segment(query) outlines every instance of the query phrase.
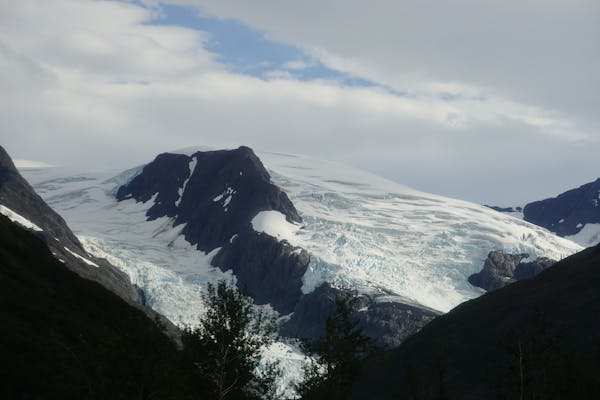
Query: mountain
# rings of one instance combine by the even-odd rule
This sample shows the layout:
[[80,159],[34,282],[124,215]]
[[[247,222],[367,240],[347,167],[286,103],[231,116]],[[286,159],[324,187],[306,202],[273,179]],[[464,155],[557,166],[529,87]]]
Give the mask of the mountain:
[[178,348],[161,330],[153,319],[98,283],[84,278],[67,268],[65,262],[58,260],[48,247],[44,237],[37,232],[21,225],[23,221],[14,222],[0,214],[0,318],[2,325],[0,332],[0,399],[79,399],[184,398],[186,384],[181,378],[183,374],[177,359]]
[[[240,289],[253,296],[257,304],[269,304],[282,315],[282,330],[294,335],[304,334],[297,328],[315,323],[315,313],[306,311],[306,304],[326,311],[334,298],[347,290],[355,290],[366,299],[365,316],[375,335],[385,336],[390,345],[398,343],[436,315],[483,293],[468,283],[467,277],[479,270],[489,252],[495,250],[561,259],[581,249],[574,243],[557,237],[543,229],[475,204],[423,193],[343,165],[302,156],[267,153],[256,154],[247,147],[224,151],[200,151],[193,149],[162,154],[146,165],[126,171],[90,172],[71,172],[53,168],[24,172],[43,198],[65,215],[87,250],[126,271],[133,282],[143,289],[147,303],[177,323],[195,324],[202,309],[201,292],[207,282],[235,278]],[[384,320],[395,320],[396,331],[394,338]]]
[[55,256],[64,261],[68,267],[82,277],[98,282],[130,303],[140,303],[141,298],[138,290],[130,284],[127,275],[114,267],[104,260],[96,258],[87,253],[77,238],[71,231],[62,217],[46,204],[25,179],[21,176],[7,152],[0,145],[0,206],[4,214],[16,215],[16,218],[24,219],[35,226],[39,236],[44,240]]
[[599,179],[563,193],[556,197],[530,203],[524,207],[524,219],[554,232],[560,236],[567,237],[585,246],[591,246],[600,242],[600,177]]
[[[287,194],[272,182],[270,175],[254,152],[248,146],[230,150],[194,152],[190,155],[169,153],[161,154],[143,168],[141,172],[117,190],[116,197],[118,201],[132,200],[153,203],[146,212],[147,221],[152,221],[161,218],[171,218],[173,227],[181,232],[183,239],[200,251],[215,253],[209,264],[224,271],[230,271],[235,275],[238,287],[253,298],[256,304],[268,304],[282,315],[293,313],[291,320],[283,324],[282,334],[295,337],[315,338],[314,332],[323,333],[322,325],[329,314],[323,313],[311,316],[300,311],[308,305],[317,310],[333,310],[336,298],[343,295],[343,290],[326,285],[333,298],[302,293],[302,279],[309,265],[311,255],[301,247],[293,245],[285,237],[292,232],[299,230],[302,219]],[[396,302],[378,303],[374,301],[359,315],[369,333],[382,344],[390,346],[399,344],[402,339],[413,333],[435,316],[436,312],[412,305],[411,327],[401,321],[391,328],[382,321],[401,320],[410,314],[399,310],[407,307],[398,298]],[[295,330],[294,325],[308,329]]]
[[211,263],[225,271],[231,269],[236,277],[240,288],[253,297],[258,304],[270,304],[282,314],[290,313],[301,296],[301,279],[308,265],[309,258],[306,252],[268,235],[262,235],[253,229],[252,222],[263,211],[280,218],[287,224],[300,223],[301,219],[287,195],[271,182],[270,176],[254,152],[245,146],[234,150],[197,152],[190,156],[179,154],[162,154],[143,168],[140,174],[118,189],[116,196],[118,201],[129,199],[144,203],[152,199],[152,205],[146,213],[149,222],[165,216],[173,219],[173,227],[182,226],[181,234],[186,241],[201,251],[209,252],[218,249]]
[[438,317],[401,345],[383,357],[371,361],[357,385],[355,399],[387,399],[404,398],[437,399],[441,398],[474,399],[516,398],[575,399],[599,398],[600,393],[599,367],[600,349],[600,321],[595,317],[600,311],[600,245],[585,250],[563,260],[532,279],[517,282],[464,303],[443,316]]
[[488,206],[494,210],[520,217],[529,222],[545,228],[559,236],[567,238],[585,247],[593,246],[600,243],[600,178],[595,181],[565,192],[555,197],[529,203],[525,207],[507,208]]

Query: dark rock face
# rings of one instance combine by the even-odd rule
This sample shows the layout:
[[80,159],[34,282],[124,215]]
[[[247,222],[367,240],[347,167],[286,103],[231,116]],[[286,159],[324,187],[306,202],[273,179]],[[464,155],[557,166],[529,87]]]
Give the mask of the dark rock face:
[[236,276],[239,289],[252,296],[257,304],[269,303],[278,311],[285,314],[291,312],[301,295],[302,277],[308,265],[309,257],[305,250],[298,249],[265,234],[259,234],[252,229],[251,221],[261,211],[275,210],[284,214],[288,222],[301,222],[301,218],[287,195],[271,182],[269,174],[253,151],[245,146],[234,150],[197,152],[190,156],[175,154],[161,154],[152,162],[144,167],[143,171],[129,183],[118,189],[117,200],[133,199],[145,202],[156,196],[147,216],[149,220],[165,216],[174,218],[174,225],[187,224],[182,232],[186,240],[206,252],[221,248],[212,261],[213,265],[225,271],[231,269]]
[[373,339],[377,345],[389,348],[398,346],[407,338],[415,334],[422,328],[441,313],[424,307],[418,307],[413,305],[395,302],[372,302],[366,311],[360,313],[361,324],[365,334]]
[[[369,296],[359,294],[354,305],[356,310],[353,315],[358,321],[365,334],[374,340],[377,345],[390,348],[397,346],[405,339],[418,331],[440,313],[432,310],[398,302],[380,302]],[[350,291],[334,288],[325,282],[309,294],[303,296],[298,303],[291,318],[281,327],[280,332],[283,336],[311,339],[316,339],[325,335],[325,320],[336,310],[336,301],[352,294]]]
[[519,280],[528,279],[532,278],[540,273],[544,270],[554,265],[558,261],[545,257],[540,257],[533,261],[529,262],[521,262],[516,268],[513,276],[515,280]]
[[471,284],[475,286],[480,287],[486,290],[494,290],[504,286],[509,283],[515,282],[513,276],[516,268],[522,260],[529,256],[526,254],[507,254],[502,251],[493,251],[488,254],[487,260],[485,260],[483,269],[481,272],[471,275],[468,279]]
[[471,275],[468,279],[471,284],[489,291],[495,290],[505,286],[518,280],[527,279],[531,278],[557,262],[545,257],[539,258],[531,262],[522,262],[522,260],[528,258],[529,254],[508,254],[501,251],[491,251],[485,261],[483,269],[478,273]]
[[[225,245],[231,237],[244,229],[259,211],[275,210],[284,214],[289,222],[300,222],[301,218],[288,196],[270,181],[270,176],[259,159],[250,148],[241,147],[235,150],[198,152],[190,156],[175,154],[162,154],[144,168],[142,172],[129,183],[118,189],[117,196],[118,201],[133,197],[136,201],[146,202],[157,194],[154,204],[147,213],[149,221],[164,216],[175,217],[174,225],[187,224],[182,232],[186,240],[206,252]],[[194,169],[190,177],[190,166]]]
[[157,194],[154,204],[147,212],[147,216],[152,220],[164,216],[175,217],[177,209],[175,204],[179,197],[178,191],[190,174],[189,167],[190,158],[184,155],[166,153],[158,155],[153,162],[145,166],[142,173],[125,186],[120,187],[117,193],[117,199],[122,200],[133,197],[137,201],[146,202],[151,199],[154,194]]
[[[44,231],[35,233],[42,238],[57,258],[65,260],[67,267],[81,276],[99,283],[132,304],[140,304],[139,294],[135,287],[131,284],[128,277],[105,260],[95,258],[86,252],[77,238],[68,227],[63,218],[50,208],[19,173],[7,152],[0,145],[0,203],[39,226]],[[99,267],[90,266],[67,250],[65,248],[84,258],[89,260],[98,265]]]
[[586,223],[600,223],[600,178],[595,181],[584,185],[576,189],[570,190],[556,197],[530,203],[524,207],[524,220],[543,227],[561,236],[566,236],[573,235],[579,232]]
[[240,288],[244,293],[253,297],[256,304],[265,304],[269,303],[282,314],[287,314],[293,311],[296,304],[302,295],[301,289],[303,276],[308,266],[310,259],[309,254],[303,249],[294,247],[285,242],[280,242],[276,239],[266,234],[259,234],[250,228],[244,228],[231,242],[221,248],[213,260],[213,265],[218,266],[223,270],[231,269],[241,284]]

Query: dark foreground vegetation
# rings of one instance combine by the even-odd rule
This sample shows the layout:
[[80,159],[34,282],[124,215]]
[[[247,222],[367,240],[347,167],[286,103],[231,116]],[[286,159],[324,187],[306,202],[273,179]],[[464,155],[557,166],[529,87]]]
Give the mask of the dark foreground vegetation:
[[355,387],[354,397],[358,399],[511,399],[527,400],[548,399],[600,399],[600,244],[565,259],[532,279],[520,281],[462,304],[443,316],[437,318],[397,348],[369,361]]
[[[55,259],[41,239],[0,215],[0,399],[281,399],[275,384],[280,369],[276,363],[257,371],[261,348],[275,340],[275,324],[271,317],[255,309],[250,301],[225,281],[208,287],[205,297],[207,311],[199,328],[183,330],[179,344],[165,335],[159,323],[96,283],[80,278]],[[313,360],[305,365],[306,380],[295,388],[303,399],[516,399],[523,400],[600,398],[600,247],[595,247],[564,260],[533,279],[516,283],[466,303],[432,322],[396,349],[374,353],[374,348],[352,316],[355,309],[353,297],[337,300],[336,310],[327,320],[325,337],[304,345]]]
[[96,283],[79,277],[54,258],[41,239],[0,216],[0,319],[2,328],[0,332],[0,399],[165,399],[178,398],[173,394],[185,391],[186,387],[175,344],[163,334],[160,328],[141,311],[127,304],[117,296]]

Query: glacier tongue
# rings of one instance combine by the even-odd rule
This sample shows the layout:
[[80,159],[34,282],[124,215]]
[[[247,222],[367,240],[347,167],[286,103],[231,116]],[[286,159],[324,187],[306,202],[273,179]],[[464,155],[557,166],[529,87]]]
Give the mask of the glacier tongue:
[[295,245],[302,246],[313,255],[310,267],[304,277],[303,292],[309,292],[324,281],[370,293],[390,293],[404,297],[431,308],[445,312],[462,302],[481,294],[480,290],[470,285],[467,280],[469,275],[480,270],[489,251],[502,249],[511,252],[528,253],[533,257],[544,256],[560,259],[582,249],[579,245],[558,237],[542,228],[475,204],[420,192],[370,174],[335,163],[306,157],[268,153],[259,153],[275,183],[287,192],[303,218],[304,225],[290,240]]
[[184,240],[180,233],[185,225],[173,226],[173,220],[167,217],[159,218],[153,221],[146,221],[146,212],[153,203],[153,199],[145,203],[138,203],[133,199],[117,202],[114,197],[117,188],[139,172],[139,168],[120,174],[116,171],[81,173],[56,168],[44,170],[23,171],[25,176],[43,198],[66,219],[88,252],[99,258],[105,258],[114,265],[128,274],[132,282],[142,288],[149,306],[179,325],[196,325],[203,310],[201,295],[207,282],[215,282],[220,279],[233,280],[231,273],[224,273],[209,265],[218,249],[205,254]]

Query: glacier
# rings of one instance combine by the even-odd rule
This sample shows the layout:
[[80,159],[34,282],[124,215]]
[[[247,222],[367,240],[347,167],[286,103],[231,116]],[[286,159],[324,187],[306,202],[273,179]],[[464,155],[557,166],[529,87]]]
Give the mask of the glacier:
[[273,153],[258,153],[276,184],[286,191],[303,218],[303,226],[287,239],[292,243],[302,247],[314,255],[304,279],[303,292],[309,292],[324,281],[340,286],[352,288],[364,293],[380,293],[403,298],[439,311],[446,312],[464,301],[481,295],[482,291],[470,285],[467,280],[468,276],[480,270],[490,250],[502,250],[515,253],[528,253],[532,258],[544,256],[559,260],[582,249],[580,245],[559,237],[544,229],[509,215],[504,215],[481,205],[421,192],[366,172],[337,163],[304,156]]
[[[299,155],[258,152],[259,156],[272,176],[272,181],[287,193],[303,218],[301,227],[288,227],[282,222],[275,221],[274,235],[311,252],[311,263],[304,277],[303,292],[307,293],[324,282],[366,293],[398,297],[439,311],[445,312],[464,301],[481,295],[482,291],[468,284],[467,277],[480,270],[489,251],[500,250],[561,259],[582,249],[580,245],[520,219],[499,213],[480,205],[418,191],[369,173],[337,163]],[[146,222],[145,213],[154,202],[137,203],[132,199],[117,202],[113,196],[117,188],[141,172],[141,166],[126,171],[80,172],[58,168],[26,169],[22,172],[48,204],[60,213],[92,254],[106,258],[129,275],[146,293],[148,304],[179,324],[194,324],[202,307],[199,293],[206,282],[235,278],[209,265],[218,248],[206,254],[196,250],[179,235],[184,225],[173,227],[173,220],[166,217]],[[266,213],[259,213],[255,222],[264,230],[265,221],[277,217]]]
[[[466,300],[479,296],[484,291],[468,284],[467,277],[480,270],[489,251],[500,250],[561,259],[582,249],[580,245],[515,217],[499,213],[483,206],[418,191],[369,173],[337,163],[298,155],[257,152],[275,183],[286,192],[304,220],[300,226],[292,225],[268,210],[259,213],[253,221],[254,228],[305,249],[311,254],[311,261],[303,281],[302,291],[306,294],[324,282],[378,296],[387,301],[395,299],[445,312]],[[155,202],[136,203],[134,199],[115,201],[116,190],[139,174],[143,165],[124,171],[81,171],[57,167],[51,168],[21,169],[22,173],[47,203],[63,216],[89,253],[107,260],[128,274],[132,282],[143,289],[147,304],[180,326],[196,326],[203,311],[201,294],[207,283],[224,279],[234,282],[235,276],[209,265],[219,248],[203,253],[188,243],[180,233],[186,225],[173,226],[174,218],[163,217],[147,222],[145,213]],[[283,388],[300,378],[303,355],[294,344],[279,342],[266,351],[265,358],[279,358],[284,369]],[[176,151],[191,154],[199,149]],[[190,163],[190,173],[199,166]],[[221,201],[232,193],[223,193]]]

